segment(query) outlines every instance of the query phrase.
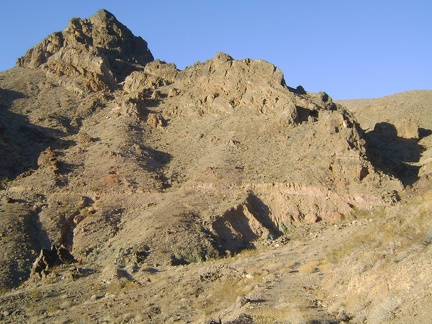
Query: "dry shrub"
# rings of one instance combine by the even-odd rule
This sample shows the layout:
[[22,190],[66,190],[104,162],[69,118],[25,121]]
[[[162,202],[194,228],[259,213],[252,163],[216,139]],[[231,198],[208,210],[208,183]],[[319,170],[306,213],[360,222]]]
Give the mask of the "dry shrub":
[[1,285],[0,288],[0,296],[1,296],[9,292],[9,289],[5,286]]
[[410,260],[425,252],[432,242],[432,220],[430,216],[430,212],[432,205],[432,195],[420,197],[420,201],[415,201],[386,209],[376,210],[373,216],[374,220],[365,227],[359,227],[355,234],[329,252],[327,258],[336,264],[335,268],[321,283],[321,298],[329,302],[329,311],[334,310],[344,309],[352,314],[356,314],[356,323],[365,320],[376,323],[391,322],[404,299],[409,298],[410,285],[416,283],[415,275],[397,269],[403,270],[406,265],[410,265]]
[[297,324],[303,323],[307,323],[307,320],[304,311],[296,307],[291,308],[287,307],[282,309],[268,308],[263,308],[253,311],[253,317],[254,323],[259,324],[266,324],[299,323]]
[[318,265],[321,263],[317,260],[309,260],[308,262],[302,265],[298,268],[299,272],[304,273],[314,273],[319,271]]
[[301,273],[305,273],[309,274],[319,272],[329,272],[334,266],[333,264],[325,260],[309,260],[308,262],[302,265],[297,270]]
[[400,252],[420,248],[432,242],[432,220],[429,212],[431,203],[418,204],[414,203],[399,206],[388,209],[381,209],[375,210],[373,215],[374,221],[365,228],[361,229],[342,245],[336,247],[329,253],[328,258],[332,263],[337,263],[346,258],[358,253],[362,253],[375,262],[382,260],[394,260],[388,257],[394,256]]

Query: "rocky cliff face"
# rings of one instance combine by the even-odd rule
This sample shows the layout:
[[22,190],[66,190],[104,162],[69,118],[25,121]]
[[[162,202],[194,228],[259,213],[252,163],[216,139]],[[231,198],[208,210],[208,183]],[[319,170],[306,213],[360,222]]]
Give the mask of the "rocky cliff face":
[[[11,267],[1,267],[5,285],[10,287],[27,278],[32,260],[40,247],[49,247],[51,243],[62,244],[71,249],[76,257],[101,266],[140,267],[164,264],[185,264],[235,253],[243,249],[266,244],[302,223],[328,222],[354,218],[357,211],[394,204],[404,188],[399,180],[376,169],[370,160],[364,132],[351,113],[324,93],[315,94],[286,86],[281,70],[268,62],[248,59],[235,60],[225,53],[217,53],[214,58],[179,71],[175,65],[153,59],[145,41],[135,36],[111,14],[103,10],[88,19],[72,19],[65,31],[52,34],[18,60],[17,67],[1,74],[0,83],[1,92],[0,151],[7,158],[2,160],[1,213],[22,209],[27,223],[39,225],[19,234],[9,233],[13,248],[21,249],[22,237],[31,237],[31,256],[25,255],[19,263],[20,272],[10,271]],[[2,262],[8,265],[16,261],[15,253],[2,255]],[[132,257],[134,253],[141,256],[138,262]]]
[[426,182],[431,172],[432,140],[430,136],[431,132],[432,117],[429,112],[432,99],[432,92],[427,91],[410,91],[376,99],[354,100],[341,101],[341,104],[345,105],[355,113],[363,128],[368,130],[367,135],[370,145],[371,158],[383,169],[399,178],[406,185],[412,185],[421,177]]
[[89,19],[83,19],[75,18],[71,20],[67,28],[62,32],[54,33],[30,50],[22,57],[17,60],[17,66],[34,69],[40,68],[69,84],[70,78],[79,78],[80,80],[69,85],[74,91],[81,92],[85,90],[97,91],[110,89],[114,90],[121,81],[134,70],[142,69],[148,63],[154,59],[143,38],[134,36],[129,29],[118,21],[112,14],[105,10],[101,10]]

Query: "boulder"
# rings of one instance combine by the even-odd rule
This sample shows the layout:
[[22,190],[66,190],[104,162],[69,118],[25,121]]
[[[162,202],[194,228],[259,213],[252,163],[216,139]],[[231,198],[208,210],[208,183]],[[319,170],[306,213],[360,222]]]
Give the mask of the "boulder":
[[58,168],[58,161],[55,154],[51,149],[49,146],[47,149],[41,152],[37,161],[37,164],[39,168],[51,168],[55,170],[59,169]]
[[47,272],[51,268],[63,264],[69,264],[77,262],[77,261],[69,251],[62,245],[61,246],[53,245],[50,250],[45,248],[41,249],[39,256],[33,264],[31,272],[32,276],[36,275],[41,276]]

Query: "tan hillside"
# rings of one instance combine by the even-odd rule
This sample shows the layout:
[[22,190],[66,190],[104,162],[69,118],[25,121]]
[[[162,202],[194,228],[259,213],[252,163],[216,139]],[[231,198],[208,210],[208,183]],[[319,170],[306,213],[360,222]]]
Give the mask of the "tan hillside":
[[0,319],[5,322],[96,322],[291,323],[315,323],[412,321],[428,322],[430,305],[430,224],[429,157],[432,122],[419,116],[429,113],[430,91],[394,95],[396,104],[386,98],[372,100],[335,102],[324,92],[316,94],[286,85],[282,71],[267,61],[245,59],[236,61],[224,52],[179,71],[175,65],[154,59],[144,40],[135,36],[108,11],[101,10],[89,19],[72,19],[65,31],[54,33],[17,60],[17,67],[0,73],[0,220],[2,252],[0,256]]
[[352,100],[339,101],[339,103],[345,106],[354,113],[361,126],[369,133],[372,143],[372,151],[375,151],[379,160],[386,159],[391,165],[390,172],[406,180],[407,184],[411,184],[422,176],[427,176],[432,170],[432,136],[432,91],[428,90],[410,91],[374,99]]

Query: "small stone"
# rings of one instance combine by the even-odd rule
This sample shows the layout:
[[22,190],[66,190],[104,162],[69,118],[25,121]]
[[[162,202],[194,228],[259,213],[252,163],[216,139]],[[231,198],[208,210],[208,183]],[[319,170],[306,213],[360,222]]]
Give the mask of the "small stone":
[[110,293],[106,293],[104,297],[108,299],[113,299],[117,296],[114,294]]
[[134,315],[129,313],[123,315],[123,320],[124,322],[128,322],[132,320],[134,317]]
[[93,142],[93,138],[90,135],[83,131],[84,132],[80,132],[77,136],[77,141],[80,143],[89,143]]
[[243,296],[239,297],[237,299],[237,305],[238,303],[240,307],[242,307],[248,303],[249,301],[250,303],[250,299],[247,298]]
[[144,316],[141,314],[136,314],[134,318],[135,322],[139,323],[144,321]]
[[71,302],[69,301],[65,301],[61,303],[60,306],[61,309],[66,309],[71,307]]
[[6,203],[15,203],[16,201],[16,200],[10,197],[6,197]]

